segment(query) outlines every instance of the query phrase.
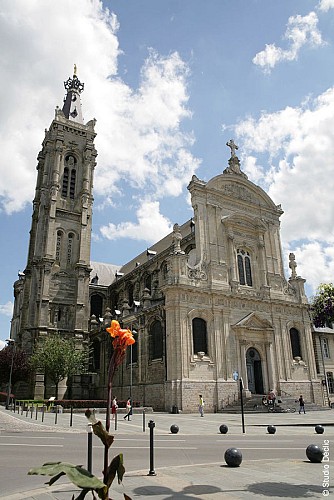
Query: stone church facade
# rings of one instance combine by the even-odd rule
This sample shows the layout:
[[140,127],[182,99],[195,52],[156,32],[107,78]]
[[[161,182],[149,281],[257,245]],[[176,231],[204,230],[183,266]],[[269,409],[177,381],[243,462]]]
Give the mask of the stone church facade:
[[[137,341],[128,352],[114,379],[114,393],[120,399],[132,398],[156,409],[169,411],[174,405],[186,412],[197,410],[199,393],[204,395],[207,411],[219,411],[239,398],[238,379],[242,378],[245,397],[265,394],[271,389],[281,396],[297,397],[301,392],[307,401],[322,402],[321,386],[316,369],[308,304],[304,289],[305,280],[297,275],[294,255],[290,254],[290,278],[285,278],[280,236],[280,217],[283,212],[262,189],[250,181],[242,170],[236,153],[237,147],[232,140],[227,143],[231,156],[224,171],[206,183],[194,175],[188,187],[194,216],[181,225],[175,224],[171,233],[121,267],[89,261],[93,194],[93,175],[97,153],[94,147],[94,120],[84,126],[79,108],[81,85],[75,74],[67,83],[67,94],[62,112],[58,110],[44,141],[37,168],[38,175],[27,266],[24,273],[14,285],[15,303],[11,336],[31,352],[44,336],[56,333],[76,339],[78,348],[90,349],[89,377],[75,377],[73,390],[76,397],[106,398],[106,371],[111,351],[111,341],[105,329],[114,318],[133,331]],[[30,389],[36,397],[46,390],[47,382],[38,374]]]

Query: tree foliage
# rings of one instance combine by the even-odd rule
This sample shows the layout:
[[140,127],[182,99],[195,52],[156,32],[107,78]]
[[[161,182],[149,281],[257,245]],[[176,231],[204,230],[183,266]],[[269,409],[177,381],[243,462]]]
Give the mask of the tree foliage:
[[26,352],[13,346],[14,345],[9,345],[0,351],[0,384],[8,383],[9,379],[12,360],[12,355],[13,357],[12,382],[13,386],[18,381],[26,380],[29,375],[30,369],[28,358]]
[[311,302],[311,311],[314,324],[315,327],[320,327],[331,326],[334,321],[334,285],[331,283],[327,284],[320,284],[317,290],[316,294],[313,298]]
[[50,337],[46,337],[31,357],[30,361],[32,366],[36,369],[43,371],[44,375],[48,377],[56,385],[56,398],[58,398],[58,386],[60,382],[66,378],[76,374],[80,374],[86,372],[86,365],[87,357],[85,352],[76,350],[74,341],[61,338],[59,335]]

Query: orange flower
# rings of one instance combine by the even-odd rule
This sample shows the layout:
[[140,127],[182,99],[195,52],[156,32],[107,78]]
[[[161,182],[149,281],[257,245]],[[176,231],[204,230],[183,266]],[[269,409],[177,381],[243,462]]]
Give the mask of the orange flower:
[[105,330],[114,338],[113,345],[114,349],[121,348],[125,350],[127,346],[135,343],[135,339],[133,337],[132,332],[128,329],[122,329],[118,321],[112,319],[111,326]]

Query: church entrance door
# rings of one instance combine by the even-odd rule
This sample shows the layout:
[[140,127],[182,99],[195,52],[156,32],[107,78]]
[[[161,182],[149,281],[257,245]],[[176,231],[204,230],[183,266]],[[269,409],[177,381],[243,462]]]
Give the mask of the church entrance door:
[[251,393],[256,394],[264,394],[263,382],[262,369],[262,364],[260,355],[258,351],[254,348],[249,348],[246,353],[246,360],[248,383],[248,388]]

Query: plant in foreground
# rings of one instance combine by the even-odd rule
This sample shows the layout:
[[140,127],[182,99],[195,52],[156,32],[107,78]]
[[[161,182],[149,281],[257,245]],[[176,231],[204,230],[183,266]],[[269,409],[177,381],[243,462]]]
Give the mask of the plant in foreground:
[[[85,414],[92,426],[93,433],[101,440],[104,446],[104,459],[103,482],[80,465],[75,465],[64,462],[54,462],[46,463],[40,467],[31,469],[28,473],[30,475],[38,474],[52,476],[50,480],[46,483],[51,485],[57,481],[61,476],[66,475],[71,482],[82,490],[75,500],[82,500],[90,491],[95,499],[95,491],[101,500],[109,500],[109,489],[117,474],[118,482],[122,482],[125,471],[123,463],[123,454],[116,455],[109,464],[108,456],[110,447],[114,441],[114,437],[109,433],[110,425],[110,412],[112,396],[112,382],[116,369],[123,361],[126,351],[127,346],[135,343],[132,333],[129,329],[122,329],[117,321],[113,320],[110,327],[106,329],[113,339],[113,353],[110,360],[108,370],[108,387],[106,417],[106,423],[105,428],[100,421],[96,420],[94,412],[87,410]],[[124,494],[124,500],[131,500],[130,497]]]

